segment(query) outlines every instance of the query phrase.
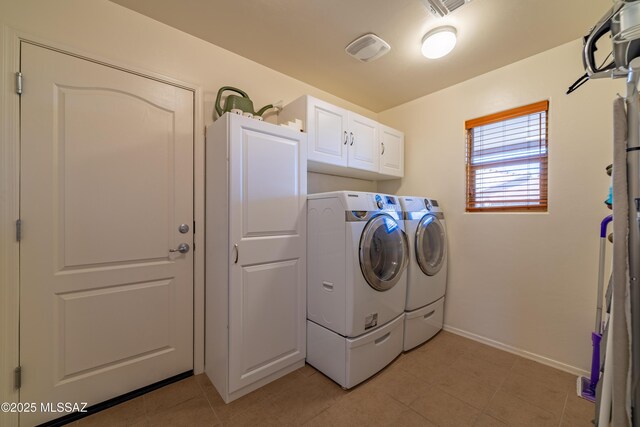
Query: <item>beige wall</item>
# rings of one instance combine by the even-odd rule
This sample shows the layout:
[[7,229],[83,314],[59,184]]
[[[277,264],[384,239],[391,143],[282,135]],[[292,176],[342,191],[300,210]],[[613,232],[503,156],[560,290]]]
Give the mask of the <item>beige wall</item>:
[[[611,213],[602,203],[608,193],[609,179],[603,170],[612,160],[612,102],[617,92],[624,93],[623,82],[607,80],[591,81],[570,96],[565,95],[566,88],[584,71],[580,61],[581,41],[575,41],[379,114],[379,121],[405,131],[406,137],[405,180],[379,184],[379,191],[411,195],[427,195],[439,200],[446,213],[450,255],[448,290],[445,317],[445,325],[565,364],[565,368],[588,369],[590,361],[590,334],[594,320],[600,219]],[[549,125],[549,213],[494,214],[465,213],[465,152],[464,121],[544,99],[550,99]]]

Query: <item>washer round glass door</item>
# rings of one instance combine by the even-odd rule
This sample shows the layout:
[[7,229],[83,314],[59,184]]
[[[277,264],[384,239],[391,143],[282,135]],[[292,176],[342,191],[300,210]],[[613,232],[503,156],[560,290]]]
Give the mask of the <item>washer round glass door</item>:
[[361,270],[367,283],[374,289],[378,291],[386,291],[394,287],[398,282],[408,262],[408,243],[404,232],[399,226],[397,221],[389,215],[381,214],[370,219],[363,231],[360,241],[359,257]]
[[415,250],[417,262],[421,270],[426,274],[430,276],[437,274],[441,269],[444,263],[446,245],[444,228],[440,222],[434,215],[428,214],[423,217],[416,228],[416,235]]

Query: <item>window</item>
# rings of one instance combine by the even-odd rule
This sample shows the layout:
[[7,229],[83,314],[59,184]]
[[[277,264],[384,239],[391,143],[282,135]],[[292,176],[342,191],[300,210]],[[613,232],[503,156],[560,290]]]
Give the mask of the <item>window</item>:
[[548,169],[547,124],[548,100],[475,119],[465,122],[467,140],[466,163],[467,184],[466,197],[466,211],[547,211],[547,173]]

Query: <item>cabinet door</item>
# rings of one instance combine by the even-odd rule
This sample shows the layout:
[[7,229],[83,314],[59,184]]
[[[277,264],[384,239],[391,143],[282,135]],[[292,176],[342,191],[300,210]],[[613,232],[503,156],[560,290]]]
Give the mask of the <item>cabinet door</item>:
[[347,126],[348,111],[317,99],[309,97],[307,108],[307,131],[309,136],[308,153],[308,160],[315,161],[340,166],[347,166],[347,139],[348,135]]
[[375,121],[360,115],[353,113],[349,113],[349,138],[348,167],[353,168],[377,172],[379,167],[379,149],[378,130],[379,124]]
[[400,177],[403,177],[404,173],[404,134],[401,132],[386,126],[380,125],[381,142],[380,143],[380,173],[382,174]]
[[230,179],[229,210],[230,241],[229,256],[230,267],[229,298],[229,393],[236,391],[305,358],[306,278],[306,159],[305,152],[306,134],[237,116],[230,122],[230,157],[229,161]]

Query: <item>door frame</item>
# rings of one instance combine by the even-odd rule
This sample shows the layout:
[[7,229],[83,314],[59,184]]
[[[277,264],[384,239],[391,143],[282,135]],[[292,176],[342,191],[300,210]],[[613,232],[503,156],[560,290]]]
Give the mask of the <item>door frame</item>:
[[[204,245],[205,227],[204,221],[205,195],[205,134],[203,106],[203,89],[198,85],[173,78],[159,73],[83,51],[73,47],[16,30],[3,24],[0,28],[0,71],[4,77],[0,83],[0,120],[3,124],[0,136],[0,241],[0,349],[0,402],[19,402],[19,390],[14,389],[12,372],[19,365],[19,294],[20,290],[19,273],[19,245],[15,237],[16,229],[15,221],[19,218],[20,200],[20,98],[15,90],[15,73],[19,71],[21,42],[26,42],[116,69],[183,88],[192,92],[194,96],[193,123],[194,128],[193,162],[194,201],[193,212],[197,228],[194,234],[194,291],[193,358],[194,374],[204,372],[204,314],[205,291],[204,272],[205,260]],[[18,426],[18,414],[0,412],[0,424],[10,427]],[[24,76],[26,86],[29,76]]]

